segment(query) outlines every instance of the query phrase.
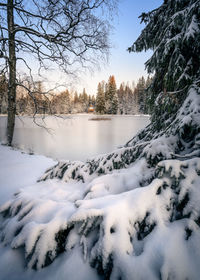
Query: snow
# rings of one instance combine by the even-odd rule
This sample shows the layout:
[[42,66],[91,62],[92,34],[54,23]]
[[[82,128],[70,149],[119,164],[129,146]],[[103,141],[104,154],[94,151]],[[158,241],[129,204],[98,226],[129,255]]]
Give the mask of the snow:
[[13,150],[5,146],[0,146],[0,179],[1,177],[0,186],[1,195],[0,198],[0,204],[4,203],[7,200],[12,196],[12,194],[20,190],[20,188],[30,185],[35,183],[36,179],[42,175],[47,168],[51,167],[55,163],[52,159],[41,156],[34,156],[26,154],[23,154],[19,151]]
[[[59,219],[55,214],[56,208],[60,215],[60,219],[66,219],[65,212],[69,213],[74,210],[74,206],[69,202],[66,206],[66,196],[68,201],[74,201],[82,197],[83,190],[81,184],[72,184],[66,189],[63,183],[55,182],[50,182],[36,183],[37,179],[43,174],[45,170],[55,164],[54,160],[41,156],[29,155],[12,149],[5,146],[0,145],[0,200],[0,205],[4,204],[5,207],[13,201],[13,194],[24,190],[26,197],[26,205],[20,213],[23,222],[25,222],[22,217],[25,213],[27,214],[30,209],[35,206],[35,210],[30,217],[38,217],[33,222],[26,224],[22,232],[21,236],[12,241],[12,245],[4,246],[10,240],[16,225],[17,221],[14,221],[8,225],[9,229],[5,232],[6,238],[5,243],[0,243],[0,279],[3,280],[9,279],[14,280],[25,280],[30,279],[34,280],[47,279],[53,280],[71,279],[75,280],[80,279],[86,280],[91,279],[99,279],[95,270],[90,267],[83,259],[78,246],[71,252],[64,252],[62,256],[58,257],[51,266],[46,267],[39,271],[31,269],[25,269],[26,264],[23,249],[13,250],[12,248],[18,247],[25,241],[26,243],[26,254],[32,250],[35,238],[38,236],[38,232],[44,228],[45,224],[48,224],[48,229],[43,237],[48,242],[40,242],[40,252],[47,250],[44,246],[52,247],[56,244],[48,237],[53,236],[53,231],[60,226]],[[17,207],[20,203],[19,198],[12,207],[13,214],[17,211]],[[24,240],[26,235],[30,236],[28,240]],[[1,228],[3,224],[3,220],[1,216]]]
[[[167,129],[150,140],[144,137],[141,141],[136,137],[125,146],[107,155],[102,155],[85,163],[81,162],[60,162],[55,164],[52,160],[44,157],[24,154],[0,145],[0,154],[1,158],[0,167],[1,173],[0,192],[1,202],[0,211],[2,215],[1,219],[0,270],[1,279],[76,279],[125,279],[129,280],[156,279],[200,279],[200,172],[199,141],[200,113],[198,107],[200,103],[200,95],[197,89],[191,87],[189,94],[175,118]],[[127,164],[118,166],[123,161]],[[126,161],[132,156],[133,160]]]
[[[119,275],[124,279],[133,279],[131,275],[135,275],[135,279],[159,279],[160,275],[164,279],[198,279],[200,271],[200,229],[194,221],[199,215],[200,190],[196,187],[200,185],[200,178],[196,175],[200,165],[200,159],[196,158],[184,161],[169,159],[160,162],[157,167],[160,179],[155,179],[148,185],[141,188],[139,183],[144,176],[152,176],[152,170],[143,158],[129,168],[98,177],[86,183],[72,181],[67,183],[61,180],[55,179],[36,183],[37,179],[41,174],[41,170],[47,168],[55,162],[51,160],[40,156],[31,156],[0,146],[1,158],[5,157],[5,163],[1,162],[1,171],[4,167],[4,178],[1,182],[1,194],[6,193],[3,197],[9,196],[10,200],[3,204],[1,211],[10,208],[10,218],[2,222],[3,227],[1,232],[4,240],[0,248],[0,271],[1,279],[66,279],[67,275],[71,279],[97,279],[101,278],[90,265],[96,261],[97,256],[102,256],[102,268],[107,272],[111,261],[113,268],[110,279],[116,279]],[[176,195],[170,187],[170,178],[179,178],[183,178],[181,182],[181,189],[177,199],[181,201],[187,191],[191,191],[190,201],[184,210],[186,216],[189,211],[193,220],[184,218],[170,223],[168,218],[172,215],[173,209],[169,210],[167,208]],[[70,232],[62,254],[56,256],[57,245],[55,239],[56,233],[69,227],[75,226]],[[50,258],[55,259],[52,264],[42,269],[45,263],[46,252],[51,252]],[[4,185],[10,184],[10,172],[15,179],[11,190],[3,189]],[[186,242],[186,230],[187,226],[193,232]],[[140,230],[144,216],[146,225],[140,234]],[[18,177],[21,168],[26,168],[27,172]],[[25,249],[26,263],[23,256],[23,249],[11,250],[15,248],[23,248],[23,245]],[[13,197],[10,192],[20,192]],[[35,263],[38,270],[31,269]],[[158,194],[158,188],[162,189]]]
[[188,40],[190,36],[191,37],[195,37],[195,35],[197,35],[199,31],[198,21],[196,15],[193,15],[190,25],[188,27],[184,36],[184,39]]

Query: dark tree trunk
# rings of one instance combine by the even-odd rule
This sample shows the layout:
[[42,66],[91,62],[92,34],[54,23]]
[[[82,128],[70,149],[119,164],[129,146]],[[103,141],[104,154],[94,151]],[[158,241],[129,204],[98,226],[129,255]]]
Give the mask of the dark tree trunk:
[[8,92],[8,110],[7,131],[7,144],[10,146],[12,143],[13,136],[15,123],[16,103],[16,65],[15,44],[15,36],[14,23],[13,4],[13,0],[8,0],[7,3],[7,20],[8,24],[9,44],[9,71]]
[[0,93],[0,114],[2,114],[2,107],[3,95],[4,94]]

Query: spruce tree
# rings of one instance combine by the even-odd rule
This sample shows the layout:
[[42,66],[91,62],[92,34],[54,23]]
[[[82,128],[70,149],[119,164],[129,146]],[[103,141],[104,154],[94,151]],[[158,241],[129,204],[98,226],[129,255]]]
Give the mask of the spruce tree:
[[87,112],[89,105],[89,98],[86,92],[85,88],[84,87],[81,97],[81,101],[83,109],[82,108],[83,112]]
[[153,77],[151,77],[148,75],[145,85],[145,97],[146,95],[145,101],[145,105],[144,110],[145,114],[151,114],[152,110],[151,109],[152,105],[151,107],[151,98],[153,94],[152,93],[152,89]]
[[[137,40],[129,49],[130,53],[132,51],[140,52],[150,49],[154,51],[153,55],[146,63],[147,72],[155,74],[152,86],[151,104],[154,110],[153,119],[155,121],[157,130],[162,128],[169,116],[174,115],[183,103],[187,94],[189,86],[200,77],[200,31],[199,33],[200,25],[200,2],[197,0],[186,0],[182,1],[176,0],[165,0],[163,4],[158,8],[148,13],[144,13],[140,16],[142,22],[146,23],[146,26]],[[157,96],[160,101],[160,106],[154,106]]]
[[79,99],[77,91],[74,93],[74,97],[73,100],[74,104],[78,103],[79,101]]
[[51,101],[51,103],[52,113],[57,114],[66,114],[71,113],[71,97],[69,92],[66,88],[66,90],[62,92],[61,93],[54,96],[53,97]]
[[92,95],[91,99],[93,107],[94,106],[96,105],[96,99],[94,95]]
[[96,112],[102,114],[106,113],[105,112],[105,99],[104,88],[103,83],[99,83],[98,86],[97,90],[96,105]]
[[143,76],[141,78],[140,77],[136,86],[137,89],[138,99],[139,113],[144,114],[145,112],[145,105],[146,99],[145,84],[145,80]]
[[118,105],[119,113],[122,114],[126,113],[125,102],[125,87],[124,83],[121,83],[119,89],[117,90],[118,98]]
[[106,105],[106,113],[109,114],[117,114],[118,108],[118,103],[117,90],[116,85],[115,78],[112,74],[112,76],[110,76],[108,82],[105,93]]

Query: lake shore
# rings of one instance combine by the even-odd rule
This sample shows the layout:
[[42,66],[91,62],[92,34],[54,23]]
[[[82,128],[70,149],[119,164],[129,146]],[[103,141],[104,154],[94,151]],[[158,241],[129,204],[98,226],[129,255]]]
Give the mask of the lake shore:
[[[64,191],[67,185],[60,182],[49,182],[37,183],[38,178],[43,174],[46,169],[57,163],[53,160],[44,156],[30,155],[23,152],[6,146],[0,145],[0,159],[1,157],[0,166],[0,206],[6,202],[12,200],[19,191],[27,189],[35,189],[38,194],[42,194],[46,190],[51,192],[54,190],[55,194]],[[22,251],[24,250],[13,250],[10,246],[6,246],[2,243],[0,243],[0,279],[4,280],[8,279],[13,280],[51,280],[60,279],[58,280],[72,279],[72,275],[76,275],[74,279],[78,280],[99,279],[93,269],[87,265],[77,252],[74,252],[71,258],[67,255],[68,262],[66,262],[66,253],[62,254],[52,265],[45,268],[40,271],[25,268],[26,264]],[[0,217],[0,223],[3,224],[2,217]],[[75,185],[72,183],[71,192]],[[77,272],[77,264],[79,268]]]
[[[42,155],[59,160],[78,160],[85,161],[89,158],[115,150],[118,147],[123,145],[128,141],[141,129],[149,124],[149,116],[117,115],[106,115],[84,114],[79,114],[75,115],[63,115],[60,117],[47,116],[44,120],[41,115],[37,115],[34,124],[32,117],[28,116],[16,117],[15,131],[13,141],[13,146],[22,150],[27,153]],[[0,141],[4,143],[6,138],[6,116],[0,118]]]

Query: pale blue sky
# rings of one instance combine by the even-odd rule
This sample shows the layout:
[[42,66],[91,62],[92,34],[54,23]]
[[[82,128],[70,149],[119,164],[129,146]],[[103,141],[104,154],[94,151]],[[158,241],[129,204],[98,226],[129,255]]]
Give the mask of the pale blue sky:
[[114,23],[114,27],[113,34],[111,39],[113,46],[111,50],[109,61],[108,65],[102,66],[100,71],[96,71],[92,76],[88,74],[82,77],[82,81],[78,87],[77,87],[79,91],[84,86],[89,94],[95,94],[96,92],[98,82],[103,80],[107,81],[110,75],[114,75],[118,86],[122,81],[127,82],[137,81],[142,75],[147,76],[144,64],[148,59],[151,55],[151,51],[140,53],[128,53],[127,48],[136,40],[144,26],[144,24],[140,24],[140,19],[137,17],[143,12],[147,12],[155,8],[160,6],[163,2],[162,0],[139,0],[141,1],[133,0],[120,0],[119,10],[119,14]]
[[[104,65],[100,63],[101,69],[100,71],[97,70],[92,74],[88,72],[81,76],[80,81],[73,81],[72,89],[76,90],[80,93],[85,87],[87,94],[96,94],[98,83],[103,80],[107,82],[110,75],[115,75],[116,81],[118,88],[121,82],[128,82],[131,84],[134,80],[135,84],[141,76],[147,77],[147,74],[144,63],[151,57],[151,51],[140,53],[129,53],[127,50],[137,38],[145,25],[140,23],[140,19],[138,19],[142,12],[148,12],[160,6],[163,2],[163,0],[119,0],[119,7],[118,16],[116,16],[113,22],[113,26],[114,28],[110,40],[113,46],[110,52],[109,62]],[[51,72],[46,73],[47,88],[53,88],[57,84],[69,85],[69,81],[67,79],[66,74],[62,74],[59,70],[54,70]],[[59,89],[62,90],[63,86]]]

